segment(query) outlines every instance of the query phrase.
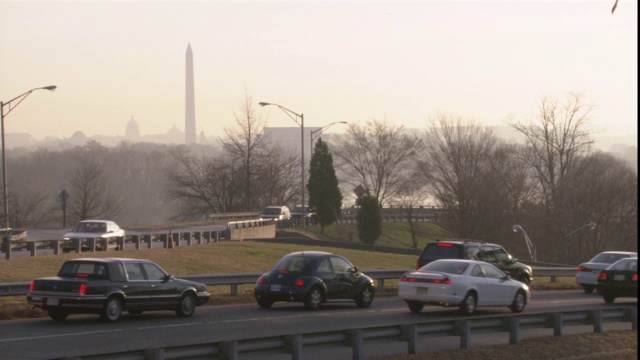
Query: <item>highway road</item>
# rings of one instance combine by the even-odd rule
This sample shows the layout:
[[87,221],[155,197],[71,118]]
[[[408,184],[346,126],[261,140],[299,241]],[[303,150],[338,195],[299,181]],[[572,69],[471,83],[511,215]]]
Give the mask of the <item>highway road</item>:
[[[241,339],[259,336],[271,336],[309,332],[327,331],[352,328],[421,322],[429,320],[460,319],[457,309],[427,306],[420,315],[411,313],[404,302],[396,297],[377,297],[370,308],[361,309],[351,302],[328,304],[318,311],[307,311],[298,303],[277,303],[270,309],[261,309],[255,304],[219,306],[208,306],[197,308],[193,317],[182,319],[167,311],[149,312],[134,316],[126,314],[116,323],[102,323],[98,316],[86,315],[71,316],[64,322],[55,322],[47,318],[4,321],[0,322],[0,356],[4,359],[48,359],[99,353],[105,351],[121,351]],[[608,306],[598,294],[586,294],[581,291],[536,291],[524,314],[604,308]],[[305,359],[325,359],[329,356],[336,359],[351,358],[351,348],[336,346],[328,349],[316,349],[310,354],[305,350]],[[389,353],[406,353],[406,345],[399,342],[386,344],[378,340],[374,346],[365,345],[365,352],[367,356]],[[419,351],[459,347],[459,337],[444,337],[436,341],[423,341]],[[504,333],[472,337],[472,346],[508,343],[508,335]],[[277,354],[241,354],[241,359],[290,359],[291,355]],[[492,315],[511,314],[510,310],[505,307],[480,309],[473,317]],[[521,338],[552,335],[552,329],[540,330],[522,330]],[[637,299],[625,298],[616,300],[615,305],[637,307]],[[631,329],[631,323],[605,324],[605,329],[626,330]],[[579,332],[593,332],[593,326],[568,327],[565,334]]]

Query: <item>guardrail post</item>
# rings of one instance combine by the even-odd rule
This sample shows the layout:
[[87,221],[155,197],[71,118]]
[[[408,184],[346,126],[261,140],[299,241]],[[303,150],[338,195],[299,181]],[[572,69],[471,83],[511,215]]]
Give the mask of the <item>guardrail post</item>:
[[551,319],[553,326],[554,332],[554,336],[562,336],[563,332],[563,314],[561,313],[555,313],[551,314]]
[[221,350],[221,360],[237,360],[238,358],[238,345],[237,341],[226,341],[221,343],[220,342],[219,347]]
[[81,252],[81,239],[72,239],[76,254]]
[[302,354],[303,340],[302,335],[297,334],[285,336],[285,340],[287,344],[287,347],[289,347],[292,355],[292,360],[302,360]]
[[5,255],[6,259],[11,259],[11,244],[9,239],[8,236],[4,236],[2,242],[3,250],[5,251]]
[[60,251],[60,241],[59,239],[57,240],[51,240],[50,243],[53,249],[54,256],[55,255],[59,255]]
[[411,324],[409,325],[403,325],[402,328],[403,338],[407,341],[408,345],[408,354],[416,354],[417,350],[417,338],[418,340],[417,325],[415,324]]
[[148,249],[152,249],[153,247],[153,235],[151,234],[147,235],[145,237],[147,240],[147,245]]
[[117,247],[116,250],[118,250],[123,251],[125,248],[125,238],[123,235],[122,237],[118,237],[116,240]]
[[28,250],[30,251],[30,255],[33,257],[37,256],[36,251],[37,246],[36,242],[28,242],[27,245]]
[[638,310],[637,306],[635,307],[629,308],[624,311],[626,312],[628,317],[629,317],[632,324],[632,328],[633,330],[637,330]]
[[603,314],[601,309],[590,310],[590,315],[593,322],[594,328],[594,333],[602,333],[603,331]]
[[133,241],[135,246],[135,249],[138,250],[140,249],[140,236],[138,235],[133,235],[132,238]]
[[144,359],[147,360],[164,360],[164,351],[163,347],[158,349],[145,349],[144,352]]
[[514,345],[518,343],[520,327],[519,329],[519,320],[521,320],[517,317],[513,316],[509,318],[508,328],[509,330],[509,344]]
[[378,280],[378,287],[380,292],[384,291],[384,287],[385,279],[381,278],[379,279]]
[[460,339],[460,349],[467,349],[470,347],[471,325],[470,321],[466,320],[462,320],[460,321],[456,321],[456,325]]
[[187,233],[185,233],[185,237],[187,242],[187,246],[191,246],[192,244],[192,240],[193,236],[191,232]]
[[238,292],[238,284],[230,284],[231,288],[230,290],[231,296],[237,296]]
[[363,359],[363,333],[362,329],[357,329],[349,331],[349,336],[352,347],[352,359],[356,360]]

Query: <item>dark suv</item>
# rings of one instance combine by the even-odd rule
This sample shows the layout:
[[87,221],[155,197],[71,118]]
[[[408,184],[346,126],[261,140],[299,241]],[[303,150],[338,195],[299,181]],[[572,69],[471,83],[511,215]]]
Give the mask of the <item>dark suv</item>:
[[500,245],[473,240],[438,240],[427,244],[419,256],[416,267],[418,269],[434,260],[443,259],[469,259],[485,261],[497,267],[509,275],[514,279],[522,282],[526,284],[530,284],[532,280],[532,270],[530,266],[520,263],[514,258]]

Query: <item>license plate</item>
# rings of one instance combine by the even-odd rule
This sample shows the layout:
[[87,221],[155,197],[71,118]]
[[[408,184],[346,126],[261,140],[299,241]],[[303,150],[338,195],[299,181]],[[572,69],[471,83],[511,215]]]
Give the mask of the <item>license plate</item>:
[[624,281],[625,279],[625,275],[614,275],[614,280],[617,281]]
[[270,287],[270,291],[280,291],[281,289],[281,285],[271,285]]
[[424,287],[420,287],[416,288],[416,290],[417,294],[426,294],[428,292],[428,288]]
[[59,305],[59,301],[60,300],[56,299],[49,298],[48,300],[47,298],[46,304],[52,306],[57,306]]

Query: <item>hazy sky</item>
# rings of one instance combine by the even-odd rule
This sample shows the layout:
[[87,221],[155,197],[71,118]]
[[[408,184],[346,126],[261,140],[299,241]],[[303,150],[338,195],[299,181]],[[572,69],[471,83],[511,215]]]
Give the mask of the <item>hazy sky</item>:
[[70,137],[77,129],[88,135],[122,135],[132,114],[144,135],[164,133],[174,126],[184,131],[185,51],[190,43],[194,54],[196,105],[196,132],[219,136],[223,128],[231,126],[246,91],[254,98],[256,109],[268,117],[268,127],[296,126],[294,122],[276,107],[258,107],[258,101],[277,103],[305,116],[305,126],[319,127],[335,121],[364,122],[375,119],[412,128],[425,128],[428,120],[442,111],[489,125],[504,125],[508,115],[521,119],[533,117],[543,96],[562,97],[568,92],[580,92],[596,106],[592,114],[594,127],[608,135],[637,133],[638,107],[638,37],[636,0],[620,0],[615,13],[610,14],[614,0],[521,1],[511,0],[329,1],[75,1],[0,1],[0,99],[5,102],[30,89],[53,84],[59,86],[55,92],[35,91],[4,119],[7,133],[29,133],[39,140],[47,136]]

